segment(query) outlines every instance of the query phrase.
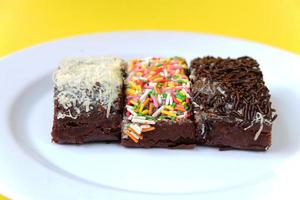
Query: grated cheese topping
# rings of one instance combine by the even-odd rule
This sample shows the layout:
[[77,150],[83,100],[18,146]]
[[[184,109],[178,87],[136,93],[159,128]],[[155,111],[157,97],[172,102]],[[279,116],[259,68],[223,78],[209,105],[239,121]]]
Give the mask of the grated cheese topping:
[[126,62],[124,60],[114,57],[106,56],[108,57],[96,57],[74,58],[69,58],[62,61],[59,66],[53,77],[56,90],[56,94],[55,98],[65,111],[59,111],[57,117],[58,118],[62,118],[69,117],[75,119],[84,112],[89,112],[94,109],[99,104],[105,108],[107,112],[106,116],[109,117],[112,104],[117,98],[122,88],[123,80],[122,69],[126,67]]

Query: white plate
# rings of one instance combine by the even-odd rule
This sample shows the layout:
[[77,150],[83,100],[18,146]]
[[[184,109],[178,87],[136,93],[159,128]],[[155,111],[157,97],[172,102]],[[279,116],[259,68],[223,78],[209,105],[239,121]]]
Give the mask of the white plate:
[[[182,32],[137,31],[135,32],[117,32],[74,37],[42,44],[16,53],[0,60],[0,89],[1,93],[0,106],[0,192],[15,199],[41,199],[45,200],[62,199],[156,199],[197,199],[201,197],[207,199],[255,199],[265,199],[283,196],[288,193],[297,194],[297,187],[299,181],[300,135],[298,130],[300,93],[299,74],[300,58],[290,53],[259,44],[240,40],[216,36]],[[126,59],[135,57],[158,56],[183,56],[189,60],[198,56],[210,55],[226,57],[234,57],[248,55],[257,59],[261,65],[266,82],[271,91],[274,106],[278,111],[279,117],[273,127],[273,147],[267,152],[226,151],[221,152],[216,149],[200,147],[192,150],[140,149],[127,149],[113,144],[63,145],[52,144],[50,135],[53,113],[51,75],[62,58],[73,56],[97,56],[99,55],[115,55]]]

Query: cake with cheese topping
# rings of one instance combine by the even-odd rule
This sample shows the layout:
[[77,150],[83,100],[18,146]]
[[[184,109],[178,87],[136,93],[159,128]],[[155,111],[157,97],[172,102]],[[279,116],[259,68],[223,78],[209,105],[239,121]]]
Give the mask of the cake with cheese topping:
[[82,143],[100,141],[120,141],[120,136],[123,106],[123,79],[124,75],[123,71],[126,65],[125,61],[119,58],[109,57],[68,58],[62,61],[54,75],[54,121],[52,131],[52,137],[54,142],[59,143],[74,143],[78,144]]
[[161,58],[151,57],[151,58],[131,60],[128,65],[127,72],[127,78],[125,82],[126,103],[123,122],[121,144],[126,147],[137,147],[148,148],[152,147],[175,148],[193,148],[195,145],[195,130],[192,118],[192,111],[190,91],[190,82],[188,78],[188,67],[185,60],[179,57],[165,58]]

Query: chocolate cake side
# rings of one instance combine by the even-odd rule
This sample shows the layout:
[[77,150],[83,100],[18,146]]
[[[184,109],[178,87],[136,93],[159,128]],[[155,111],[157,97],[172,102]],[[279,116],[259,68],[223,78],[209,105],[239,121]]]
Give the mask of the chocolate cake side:
[[119,141],[120,137],[123,107],[123,83],[124,69],[126,64],[122,59],[111,57],[93,57],[89,58],[78,58],[68,59],[62,62],[58,70],[54,76],[54,119],[52,131],[52,140],[56,143],[60,143],[79,144],[89,142],[96,142],[100,141],[107,142]]
[[[80,144],[90,142],[98,142],[96,141],[108,142],[119,141],[120,137],[122,117],[122,110],[112,108],[111,113],[109,117],[105,116],[107,111],[99,106],[99,110],[91,111],[87,114],[87,113],[82,114],[75,119],[68,117],[61,119],[57,119],[57,114],[62,108],[58,105],[58,101],[55,99],[55,108],[54,122],[52,132],[53,142],[62,144],[65,143],[76,144]],[[122,100],[121,94],[117,101],[114,102],[114,105],[118,105],[117,107],[121,106]]]
[[121,144],[126,147],[134,147],[149,148],[153,147],[170,148],[193,148],[195,145],[195,127],[192,118],[192,108],[190,100],[190,85],[187,74],[188,68],[184,59],[177,57],[165,59],[161,58],[138,59],[132,60],[128,66],[128,76],[125,82],[126,88],[126,106],[123,119]]
[[229,149],[227,148],[250,150],[267,150],[271,145],[272,133],[272,124],[277,115],[271,105],[269,90],[265,85],[262,73],[257,62],[253,59],[249,57],[242,57],[235,59],[226,59],[210,57],[192,59],[191,66],[191,72],[190,79],[192,83],[192,93],[196,131],[197,143],[210,146],[215,146],[221,149]]
[[166,121],[160,122],[155,125],[155,130],[148,133],[144,133],[142,137],[138,142],[134,142],[133,140],[128,138],[129,137],[123,136],[121,143],[122,145],[128,147],[138,147],[149,148],[153,147],[166,148],[189,149],[195,147],[195,129],[194,125],[192,121],[188,120],[189,121],[177,122],[175,123],[170,121]]

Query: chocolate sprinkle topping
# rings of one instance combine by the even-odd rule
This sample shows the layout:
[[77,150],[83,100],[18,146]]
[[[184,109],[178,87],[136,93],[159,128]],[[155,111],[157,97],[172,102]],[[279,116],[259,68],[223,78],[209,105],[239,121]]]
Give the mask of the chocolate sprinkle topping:
[[191,73],[190,78],[193,84],[192,91],[194,102],[198,105],[202,112],[213,114],[217,116],[226,117],[236,121],[238,126],[245,128],[251,126],[252,122],[257,122],[257,113],[260,113],[264,119],[264,123],[267,122],[272,123],[276,118],[275,110],[271,106],[270,96],[269,91],[264,82],[262,73],[256,60],[249,57],[242,57],[235,59],[228,58],[226,59],[211,57],[205,57],[203,58],[196,58],[191,63]]

